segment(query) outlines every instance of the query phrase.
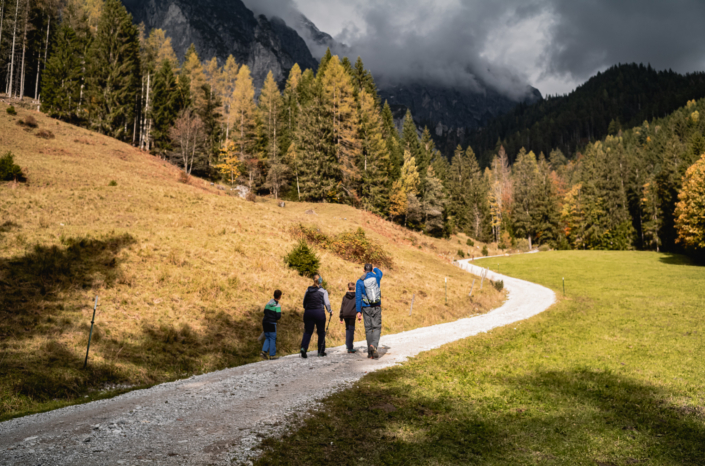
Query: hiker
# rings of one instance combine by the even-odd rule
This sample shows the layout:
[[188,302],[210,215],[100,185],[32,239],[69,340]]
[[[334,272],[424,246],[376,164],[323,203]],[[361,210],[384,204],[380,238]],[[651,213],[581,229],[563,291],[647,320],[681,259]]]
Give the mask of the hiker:
[[332,316],[332,309],[330,304],[328,292],[322,288],[322,277],[318,274],[313,275],[313,285],[308,288],[305,294],[303,302],[304,310],[304,322],[305,328],[300,350],[302,358],[307,358],[307,354],[308,348],[313,332],[315,326],[317,330],[318,338],[318,356],[321,357],[327,356],[325,349],[325,327],[326,321],[325,310]]
[[262,348],[261,355],[264,359],[272,360],[276,360],[276,350],[277,322],[281,317],[281,307],[279,302],[283,293],[279,290],[274,290],[273,299],[268,302],[264,309],[264,315],[262,323],[264,335],[264,343]]
[[355,317],[357,316],[358,320],[361,320],[362,314],[356,312],[356,302],[355,283],[350,282],[348,285],[348,290],[342,300],[339,317],[341,323],[345,322],[346,330],[346,346],[349,354],[354,354],[356,351],[353,346],[354,341],[355,323]]
[[364,264],[364,273],[360,279],[356,283],[356,312],[363,315],[368,349],[368,358],[379,359],[378,348],[381,332],[381,281],[383,274],[381,270],[377,268],[373,268],[372,264]]

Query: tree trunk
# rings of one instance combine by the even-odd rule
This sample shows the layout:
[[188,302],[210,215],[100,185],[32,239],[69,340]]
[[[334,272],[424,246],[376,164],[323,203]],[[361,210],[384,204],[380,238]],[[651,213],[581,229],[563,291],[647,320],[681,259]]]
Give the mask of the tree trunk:
[[13,29],[13,34],[11,52],[11,60],[9,72],[8,87],[7,94],[9,98],[12,98],[13,86],[14,71],[15,51],[16,40],[17,22],[19,6],[19,0],[17,0],[15,17]]
[[25,12],[25,22],[23,34],[23,41],[22,58],[21,67],[20,84],[20,88],[19,99],[21,100],[24,95],[25,78],[26,62],[25,58],[26,56],[26,51],[27,33],[29,14],[29,1],[27,1]]
[[0,8],[0,46],[1,48],[3,32],[4,18],[5,6],[6,2],[7,1],[3,0],[1,5]]
[[[41,64],[41,58],[38,59],[37,72],[35,88],[35,100],[39,101],[39,96],[38,92]],[[51,17],[49,17],[47,27],[47,35],[45,45],[44,67],[46,67],[46,62],[48,50],[48,46],[50,26]],[[37,57],[41,57],[41,52],[40,50]]]

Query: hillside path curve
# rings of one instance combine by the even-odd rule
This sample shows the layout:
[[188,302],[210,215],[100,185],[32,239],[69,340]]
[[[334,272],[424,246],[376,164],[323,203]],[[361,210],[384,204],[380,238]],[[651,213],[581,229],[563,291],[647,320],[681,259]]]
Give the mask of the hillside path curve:
[[[421,352],[437,348],[448,343],[529,318],[549,308],[556,300],[555,294],[545,287],[488,271],[487,279],[503,280],[509,296],[502,306],[484,315],[382,337],[380,344],[382,357],[378,360],[367,360],[363,341],[355,345],[362,351],[350,356],[343,347],[329,349],[327,358],[319,358],[312,352],[307,360],[296,355],[232,368],[127,393],[114,398],[64,408],[0,423],[0,465],[156,465],[187,464],[192,465],[230,464],[248,460],[263,436],[283,434],[291,426],[291,414],[304,414],[329,394],[345,389],[368,373],[401,363]],[[482,269],[466,260],[456,263],[465,270],[479,276]]]

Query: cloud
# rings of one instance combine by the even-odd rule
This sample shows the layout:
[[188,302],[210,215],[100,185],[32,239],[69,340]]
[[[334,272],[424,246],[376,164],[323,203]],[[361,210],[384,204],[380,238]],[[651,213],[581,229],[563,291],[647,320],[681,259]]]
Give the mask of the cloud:
[[650,63],[654,68],[686,72],[705,69],[705,29],[701,24],[705,14],[705,1],[699,0],[536,0],[434,0],[244,0],[247,5],[263,14],[281,17],[302,34],[316,56],[322,51],[297,20],[299,11],[310,18],[318,27],[349,47],[345,52],[353,59],[360,55],[380,83],[397,84],[412,81],[428,81],[479,90],[489,86],[515,98],[522,97],[528,83],[547,93],[565,93],[597,72],[619,63]]

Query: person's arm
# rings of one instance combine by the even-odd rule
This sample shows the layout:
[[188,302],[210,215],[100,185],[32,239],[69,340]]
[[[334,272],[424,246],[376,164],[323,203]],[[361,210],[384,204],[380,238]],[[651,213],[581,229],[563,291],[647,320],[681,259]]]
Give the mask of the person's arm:
[[341,322],[343,322],[344,318],[343,317],[343,310],[346,298],[345,299],[345,295],[342,299],[341,304],[339,316]]
[[322,289],[322,290],[324,297],[324,304],[327,311],[331,314],[332,314],[332,308],[330,303],[329,296],[327,290]]
[[378,268],[374,268],[374,270],[378,284],[378,286],[381,286],[381,280],[383,276],[383,272]]
[[356,312],[359,314],[357,315],[361,314],[362,310],[362,300],[363,284],[359,279],[356,283],[356,294],[355,298],[356,302]]
[[280,320],[281,316],[281,305],[277,304],[276,307],[276,321]]

